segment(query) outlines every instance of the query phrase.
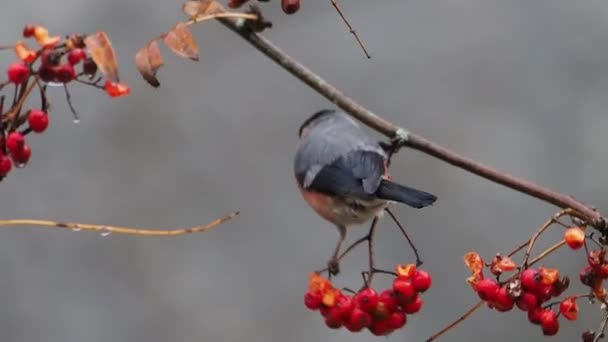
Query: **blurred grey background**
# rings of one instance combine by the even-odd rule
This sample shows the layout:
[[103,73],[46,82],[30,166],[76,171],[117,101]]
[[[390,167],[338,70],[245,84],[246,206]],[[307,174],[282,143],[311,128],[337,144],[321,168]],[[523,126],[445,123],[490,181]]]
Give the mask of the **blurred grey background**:
[[[209,233],[169,239],[111,236],[22,227],[0,231],[0,335],[3,342],[71,342],[368,341],[377,339],[366,333],[327,330],[318,314],[305,310],[302,300],[309,272],[323,265],[334,244],[336,232],[312,212],[298,195],[292,175],[292,155],[296,148],[297,127],[310,113],[331,105],[215,21],[193,28],[201,48],[201,63],[181,60],[163,49],[167,64],[160,72],[161,89],[152,89],[139,77],[132,62],[136,50],[183,18],[178,1],[130,1],[26,0],[6,2],[0,15],[3,25],[0,42],[8,44],[18,38],[25,23],[42,23],[56,33],[107,31],[117,51],[122,79],[132,85],[131,97],[115,100],[89,87],[71,87],[82,121],[75,126],[60,89],[50,89],[53,102],[51,125],[45,134],[31,137],[32,161],[25,169],[13,172],[1,185],[0,209],[2,218],[42,218],[114,225],[167,228],[203,224],[236,209],[242,212],[237,219]],[[303,0],[301,11],[290,17],[283,15],[276,0],[262,7],[275,28],[264,33],[281,47],[366,106],[389,119],[442,144],[504,170],[573,195],[606,210],[608,206],[606,191],[608,78],[608,6],[604,1],[505,0],[344,1],[341,6],[374,57],[367,61],[328,1]],[[397,214],[412,233],[435,280],[420,314],[410,317],[407,328],[389,337],[392,341],[421,341],[464,312],[477,298],[464,281],[468,274],[461,257],[472,248],[488,258],[525,240],[556,208],[466,173],[417,152],[405,150],[394,161],[395,179],[439,195],[435,207],[418,211],[399,206]],[[499,340],[541,340],[540,328],[531,325],[519,310],[505,314],[484,310],[444,337],[443,341]],[[391,221],[382,221],[376,259],[385,269],[414,259]],[[577,323],[561,321],[562,329],[554,341],[576,341],[583,330],[599,326],[599,309],[581,303],[584,313]],[[363,249],[346,259],[338,285],[357,287],[367,258]],[[546,261],[575,278],[584,261],[582,253],[564,251]],[[549,245],[562,235],[559,230],[548,234],[540,245]],[[0,54],[2,66],[13,60],[11,51]],[[378,287],[388,286],[388,279],[379,277]],[[572,292],[582,291],[576,280]]]

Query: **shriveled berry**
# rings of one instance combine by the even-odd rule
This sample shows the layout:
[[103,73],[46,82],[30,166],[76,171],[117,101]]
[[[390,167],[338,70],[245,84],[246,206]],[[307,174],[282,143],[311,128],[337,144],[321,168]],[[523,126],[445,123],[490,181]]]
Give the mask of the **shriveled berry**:
[[96,73],[98,68],[96,64],[93,60],[92,58],[88,57],[83,60],[82,67],[83,74],[93,77]]
[[289,15],[295,13],[299,10],[300,6],[300,0],[282,0],[282,8],[283,12]]
[[30,24],[29,24],[25,26],[23,30],[23,37],[28,38],[33,37],[34,35],[35,30],[35,26]]
[[369,328],[370,331],[373,335],[378,336],[385,336],[391,333],[392,331],[389,326],[388,321],[389,320],[378,320],[373,322]]
[[409,301],[416,293],[414,286],[410,280],[401,278],[396,278],[393,282],[393,290],[398,294],[401,301]]
[[12,168],[12,163],[10,159],[11,158],[9,158],[3,154],[1,155],[0,156],[0,176],[5,176],[9,173]]
[[545,309],[540,315],[540,322],[544,336],[552,336],[558,333],[559,327],[559,322],[556,313],[549,309]]
[[40,56],[41,63],[42,67],[54,67],[59,65],[61,61],[62,54],[58,51],[53,49],[48,48],[43,50]]
[[536,292],[541,282],[539,273],[537,269],[528,268],[521,272],[520,279],[521,285],[524,290],[529,291]]
[[9,81],[15,84],[20,84],[24,82],[28,79],[29,75],[29,69],[24,63],[20,62],[14,62],[9,65],[7,69],[7,73]]
[[387,289],[380,293],[379,298],[379,303],[383,303],[386,308],[391,312],[392,312],[396,311],[399,305],[399,297],[398,293],[391,289]]
[[514,301],[509,294],[507,289],[505,285],[496,292],[496,296],[493,303],[496,310],[503,312],[510,311],[514,306]]
[[475,284],[475,290],[480,298],[485,301],[490,302],[494,301],[496,294],[499,289],[498,283],[494,280],[488,278],[484,278],[479,281]]
[[406,314],[402,312],[394,312],[387,318],[389,328],[393,330],[399,329],[403,327],[406,323]]
[[240,7],[245,3],[249,1],[250,0],[230,0],[227,5],[228,5],[229,8],[231,8],[235,9]]
[[32,131],[37,133],[41,133],[45,131],[49,123],[49,119],[47,113],[39,109],[35,109],[29,112],[28,119],[28,124]]
[[421,310],[423,303],[422,299],[417,295],[416,295],[415,299],[408,303],[402,306],[402,311],[408,314],[413,314],[418,312]]
[[42,81],[46,82],[51,82],[55,80],[56,75],[55,68],[49,67],[41,66],[38,71],[38,75]]
[[25,137],[20,133],[16,131],[9,133],[7,137],[6,138],[6,143],[7,149],[11,152],[17,151],[22,149],[24,147],[25,143]]
[[602,264],[599,268],[598,275],[603,279],[607,278],[608,276],[608,264]]
[[579,274],[579,278],[582,284],[583,284],[587,286],[593,286],[593,284],[597,275],[592,266],[586,266]]
[[73,80],[76,76],[76,74],[74,68],[71,64],[64,64],[60,66],[55,70],[55,79],[59,82],[63,83],[67,83]]
[[306,307],[311,310],[317,310],[321,308],[322,304],[322,297],[321,293],[308,291],[305,295],[304,298],[304,302]]
[[576,250],[580,249],[584,245],[585,239],[585,231],[578,227],[573,227],[566,230],[564,234],[564,238],[567,244],[571,249]]
[[84,50],[80,48],[75,48],[71,50],[70,50],[68,54],[67,55],[68,63],[72,65],[75,65],[81,62],[86,56],[86,54]]
[[432,279],[429,273],[423,270],[417,270],[412,279],[412,281],[414,288],[417,292],[423,293],[424,292],[430,288],[432,283]]
[[369,327],[372,323],[372,319],[370,314],[358,308],[354,308],[351,312],[349,318],[344,324],[347,329],[352,332],[356,332],[360,331],[364,328]]
[[527,292],[524,291],[520,297],[516,300],[516,306],[523,311],[529,311],[538,307],[539,303],[538,302],[538,298],[533,293]]
[[374,320],[385,319],[389,317],[392,312],[388,308],[383,302],[379,301],[376,307],[373,311],[370,312]]
[[376,308],[378,301],[378,296],[377,292],[373,289],[368,287],[364,289],[355,295],[355,306],[358,307],[367,312],[370,312]]
[[15,163],[19,166],[20,165],[26,164],[29,160],[31,155],[31,149],[28,145],[24,144],[22,148],[18,150],[12,151],[11,152],[11,157]]

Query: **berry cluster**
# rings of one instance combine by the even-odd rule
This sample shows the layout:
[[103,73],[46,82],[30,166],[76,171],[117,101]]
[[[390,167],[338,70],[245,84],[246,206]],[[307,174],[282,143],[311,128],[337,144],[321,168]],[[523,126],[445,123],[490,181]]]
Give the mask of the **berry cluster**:
[[30,146],[26,144],[25,135],[30,132],[41,133],[45,131],[48,125],[49,121],[47,113],[39,109],[32,109],[26,114],[29,127],[23,132],[13,131],[0,139],[0,147],[2,147],[0,151],[0,177],[4,177],[11,171],[13,163],[18,167],[23,167],[29,161],[31,154],[31,150]]
[[[281,0],[281,6],[284,13],[289,15],[295,13],[299,10],[300,6],[300,0]],[[242,6],[251,0],[229,0],[228,7],[235,9]],[[257,0],[261,2],[267,2],[271,0]]]
[[323,317],[327,326],[332,329],[338,329],[343,327],[352,332],[359,332],[366,328],[373,334],[377,336],[386,336],[405,326],[408,314],[415,314],[421,310],[423,302],[419,295],[430,288],[432,281],[430,274],[423,270],[417,269],[414,264],[397,266],[397,276],[394,280],[392,288],[383,291],[379,293],[371,287],[365,287],[351,296],[332,286],[331,282],[317,273],[312,274],[309,281],[308,291],[304,297],[305,306],[311,310],[318,310]]
[[[0,179],[4,178],[11,170],[13,165],[22,167],[29,161],[31,154],[31,148],[26,142],[25,136],[32,132],[41,133],[45,131],[49,124],[48,110],[50,106],[46,94],[47,85],[59,85],[64,87],[72,81],[78,81],[82,83],[104,89],[108,95],[115,97],[128,95],[130,91],[128,86],[118,82],[106,81],[104,86],[96,85],[102,78],[92,81],[99,69],[111,69],[117,74],[113,58],[103,57],[101,66],[88,54],[85,42],[86,38],[81,35],[73,35],[63,38],[59,36],[51,36],[46,28],[40,25],[26,25],[23,30],[23,38],[35,40],[39,49],[31,49],[21,39],[12,47],[18,59],[7,66],[6,71],[7,79],[0,83],[0,90],[9,85],[13,85],[15,89],[11,108],[3,108],[5,96],[0,96]],[[41,102],[40,107],[23,110],[23,105],[35,87],[39,87]],[[113,56],[112,46],[107,43],[103,51]],[[68,102],[77,120],[77,116],[72,106],[67,88],[65,88]]]

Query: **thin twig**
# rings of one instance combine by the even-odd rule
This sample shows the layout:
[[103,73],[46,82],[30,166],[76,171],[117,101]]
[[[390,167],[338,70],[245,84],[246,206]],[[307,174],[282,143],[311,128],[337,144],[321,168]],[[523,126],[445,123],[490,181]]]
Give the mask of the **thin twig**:
[[462,322],[467,319],[470,315],[476,311],[484,304],[484,300],[481,300],[478,302],[466,312],[461,316],[457,319],[443,328],[439,331],[427,339],[426,338],[425,342],[429,342],[433,341],[441,336]]
[[374,243],[374,235],[379,218],[378,216],[375,216],[371,223],[368,235],[368,251],[369,271],[366,283],[365,282],[365,287],[369,287],[371,283],[374,274],[375,266],[373,243]]
[[47,220],[17,219],[0,220],[0,226],[13,226],[17,225],[40,226],[52,228],[69,229],[73,231],[91,231],[106,235],[110,233],[143,236],[148,236],[169,237],[187,234],[204,232],[216,227],[237,216],[238,212],[233,213],[213,221],[205,225],[192,227],[167,230],[141,229],[137,228],[123,227],[102,225],[75,223],[60,222]]
[[389,208],[385,208],[385,210],[393,220],[407,240],[415,255],[416,261],[416,266],[421,266],[423,262],[419,255],[418,249],[417,249],[415,245],[399,221]]
[[366,57],[369,59],[371,58],[366,48],[360,38],[347,19],[343,13],[338,5],[336,0],[330,0],[333,6],[340,16],[348,28],[350,33],[354,36],[357,42],[363,51]]
[[74,107],[71,99],[71,95],[67,87],[67,84],[64,83],[63,85],[64,93],[65,91],[66,100],[71,111],[73,115],[73,118],[74,122],[79,122],[80,120],[80,118],[77,113],[75,108]]
[[604,337],[606,327],[608,323],[608,312],[606,312],[603,319],[599,330],[596,334],[593,340],[593,342],[597,342],[602,338]]
[[244,19],[236,19],[220,18],[217,19],[287,71],[308,85],[343,110],[369,127],[407,147],[420,151],[462,169],[494,182],[563,208],[571,208],[598,230],[605,231],[608,227],[606,221],[599,212],[570,196],[542,186],[521,178],[516,177],[461,155],[398,126],[375,114],[352,99],[290,56],[260,34],[253,32]]

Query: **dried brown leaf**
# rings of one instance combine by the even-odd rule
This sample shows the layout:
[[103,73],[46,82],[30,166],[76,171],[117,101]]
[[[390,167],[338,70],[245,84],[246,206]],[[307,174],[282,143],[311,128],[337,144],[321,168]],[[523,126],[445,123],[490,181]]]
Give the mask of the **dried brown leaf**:
[[224,12],[224,8],[218,1],[214,0],[187,0],[182,6],[182,11],[191,18],[214,14]]
[[199,61],[198,46],[186,24],[180,22],[170,31],[161,36],[164,42],[170,50],[176,54],[176,55],[196,61]]
[[138,70],[144,79],[151,85],[156,88],[161,84],[156,77],[156,74],[158,70],[164,63],[162,56],[161,56],[157,40],[151,40],[146,46],[142,48],[136,53],[135,60],[136,66]]
[[87,36],[84,40],[86,46],[93,60],[96,64],[103,75],[109,80],[113,82],[119,82],[118,67],[114,51],[111,43],[106,33],[101,31]]

